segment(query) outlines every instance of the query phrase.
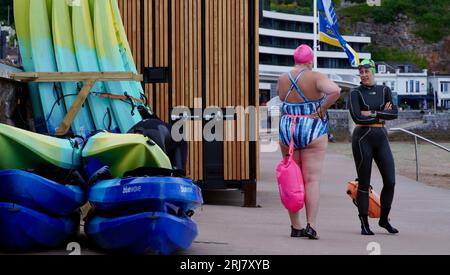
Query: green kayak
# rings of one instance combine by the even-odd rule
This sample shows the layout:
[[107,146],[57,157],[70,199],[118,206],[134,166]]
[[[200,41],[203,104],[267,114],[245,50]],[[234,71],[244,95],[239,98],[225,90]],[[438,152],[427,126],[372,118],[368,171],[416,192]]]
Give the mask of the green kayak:
[[143,135],[127,134],[99,133],[89,139],[82,152],[82,157],[86,160],[89,166],[90,160],[94,160],[110,167],[111,172],[113,177],[118,178],[123,177],[125,173],[143,167],[156,167],[158,168],[173,169],[169,158],[159,146]]
[[66,139],[56,138],[28,131],[0,123],[0,146],[1,150],[0,165],[0,170],[15,169],[32,169],[56,166],[65,169],[71,169],[78,168],[81,164],[81,148],[75,139]]

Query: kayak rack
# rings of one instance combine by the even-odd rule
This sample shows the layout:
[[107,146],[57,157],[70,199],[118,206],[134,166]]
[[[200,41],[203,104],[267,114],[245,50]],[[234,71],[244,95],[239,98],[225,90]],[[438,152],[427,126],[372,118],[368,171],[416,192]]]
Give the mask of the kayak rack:
[[143,82],[143,76],[127,72],[25,72],[23,73],[15,73],[11,75],[11,79],[24,82],[48,83],[59,82],[85,82],[75,101],[61,123],[56,132],[56,136],[62,136],[66,134],[70,128],[75,118],[85,101],[94,85],[98,81],[136,81]]

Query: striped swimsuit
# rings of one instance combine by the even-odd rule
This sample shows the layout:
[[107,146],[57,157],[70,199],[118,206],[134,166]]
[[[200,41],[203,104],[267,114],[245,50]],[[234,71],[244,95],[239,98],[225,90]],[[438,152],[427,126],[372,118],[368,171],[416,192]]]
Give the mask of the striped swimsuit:
[[[294,80],[289,72],[288,75],[292,83],[291,87],[287,95],[281,110],[282,115],[279,126],[279,131],[280,141],[287,146],[289,146],[292,135],[292,127],[295,127],[294,132],[294,139],[295,149],[303,149],[313,142],[315,140],[328,133],[328,119],[324,120],[305,117],[317,113],[319,108],[324,101],[325,97],[316,101],[312,101],[308,100],[299,87],[297,82],[306,70],[302,70]],[[295,88],[304,101],[303,103],[290,103],[286,102],[294,88]]]

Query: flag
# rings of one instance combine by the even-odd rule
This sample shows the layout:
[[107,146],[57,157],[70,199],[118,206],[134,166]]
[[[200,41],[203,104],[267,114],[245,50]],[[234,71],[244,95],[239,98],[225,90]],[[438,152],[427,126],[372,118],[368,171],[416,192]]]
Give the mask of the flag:
[[342,48],[348,56],[350,63],[352,67],[357,67],[359,64],[359,59],[358,55],[354,49],[346,42],[344,38],[340,35],[338,25],[337,18],[332,1],[330,0],[318,0],[319,22],[319,40],[325,43],[338,47]]

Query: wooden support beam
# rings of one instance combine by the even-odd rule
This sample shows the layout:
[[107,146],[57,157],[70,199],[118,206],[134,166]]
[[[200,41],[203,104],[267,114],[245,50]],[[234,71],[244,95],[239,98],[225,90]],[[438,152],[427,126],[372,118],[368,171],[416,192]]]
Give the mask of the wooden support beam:
[[93,80],[98,81],[143,81],[143,76],[128,72],[26,72],[24,73],[15,73],[11,75],[12,79],[25,82],[72,82]]
[[17,81],[28,82],[46,83],[51,82],[77,82],[81,81],[86,82],[78,95],[75,101],[61,123],[56,132],[56,135],[61,136],[65,135],[70,128],[76,116],[89,95],[91,89],[97,81],[136,81],[143,82],[143,76],[128,72],[22,72],[12,74],[11,78]]
[[95,83],[97,81],[93,80],[88,80],[83,87],[80,92],[75,101],[68,112],[60,125],[57,130],[56,133],[57,136],[62,136],[66,134],[70,128],[75,118],[85,101],[89,94],[91,89]]

